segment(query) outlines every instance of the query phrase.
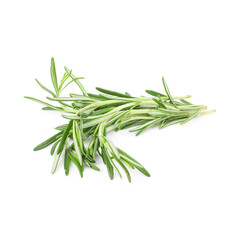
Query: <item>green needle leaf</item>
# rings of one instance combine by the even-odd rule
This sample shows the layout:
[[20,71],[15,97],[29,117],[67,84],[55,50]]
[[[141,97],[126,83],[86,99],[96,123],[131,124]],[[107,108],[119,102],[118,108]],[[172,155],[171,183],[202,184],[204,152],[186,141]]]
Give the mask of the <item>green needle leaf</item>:
[[158,96],[158,97],[162,105],[166,110],[167,108],[161,97],[160,93]]
[[80,128],[78,123],[79,122],[75,121],[75,130],[78,143],[79,146],[82,153],[85,154],[86,150],[85,152],[85,149],[83,141],[83,136],[84,138],[83,133]]
[[111,141],[107,137],[103,136],[102,136],[105,140],[106,141],[104,145],[111,151],[111,153],[115,159],[120,159],[120,155],[117,149]]
[[46,106],[52,109],[54,109],[58,111],[61,111],[62,109],[58,107],[52,105],[42,101],[35,98],[25,96],[24,98],[37,102]]
[[58,133],[51,137],[35,147],[33,150],[36,151],[40,150],[50,145],[56,141],[62,136],[63,132],[59,132],[61,133]]
[[57,155],[56,156],[53,163],[52,168],[52,169],[51,173],[54,174],[58,165],[60,158],[62,154],[62,152],[61,152]]
[[131,177],[129,172],[125,165],[120,161],[122,160],[117,160],[116,158],[116,160],[118,163],[122,168],[124,170],[129,182],[131,183]]
[[68,176],[69,174],[70,163],[71,161],[68,155],[68,151],[65,151],[64,162],[65,175]]
[[73,140],[75,148],[75,150],[77,154],[78,159],[81,166],[83,165],[83,161],[81,152],[80,147],[78,142],[79,142],[78,138],[76,137],[78,136],[76,127],[77,125],[77,123],[74,119],[73,124]]
[[114,176],[113,166],[112,166],[110,161],[110,157],[107,152],[105,148],[106,147],[102,147],[102,156],[103,160],[107,167],[109,178],[112,180]]
[[62,117],[66,119],[73,120],[80,120],[80,117],[75,115],[66,115],[62,114]]
[[177,108],[176,104],[175,104],[173,99],[170,93],[169,89],[165,80],[163,76],[162,78],[162,81],[167,95],[171,103]]
[[64,125],[60,125],[54,128],[57,129],[55,130],[63,131],[67,128],[68,124],[62,124]]
[[93,170],[100,171],[100,169],[95,165],[89,161],[88,163]]
[[53,155],[57,146],[61,140],[59,140],[55,142],[51,149],[50,154]]
[[160,93],[152,90],[145,90],[145,92],[152,96],[157,97],[158,97],[158,95],[165,97],[167,96],[165,95]]
[[55,62],[53,57],[51,60],[51,65],[50,70],[52,82],[56,93],[58,96],[58,91],[59,93],[58,88],[57,77],[56,73]]
[[66,129],[64,131],[62,136],[61,141],[58,148],[57,153],[58,155],[61,151],[62,152],[63,149],[68,135],[70,130],[72,127],[73,121],[71,120],[68,125]]
[[95,102],[95,101],[88,98],[84,96],[79,96],[81,97],[74,97],[76,98],[70,97],[57,97],[51,98],[53,97],[48,97],[46,98],[52,101],[60,101],[58,102],[63,101],[90,101]]
[[130,162],[129,163],[134,165],[140,172],[149,177],[150,177],[150,175],[146,169],[138,162],[133,158],[125,152],[122,150],[118,148],[119,153],[121,154],[121,158],[123,158],[126,162]]
[[56,97],[56,95],[50,90],[43,85],[36,79],[35,79],[37,83],[38,83],[40,87],[49,93],[54,97]]
[[148,177],[150,177],[150,175],[148,171],[143,167],[139,168],[141,167],[135,166],[136,168],[137,169],[143,174]]
[[84,168],[83,165],[80,165],[79,161],[72,155],[73,154],[68,151],[68,156],[70,159],[76,166],[77,167],[81,177],[83,177],[83,172]]
[[64,68],[67,73],[70,73],[70,77],[73,79],[75,79],[75,81],[74,81],[78,86],[83,93],[84,96],[88,96],[87,92],[86,91],[79,80],[77,80],[75,76],[71,73],[67,67],[64,67]]
[[63,109],[59,108],[59,110],[53,109],[50,107],[43,107],[42,110],[47,111],[61,111]]
[[117,92],[105,89],[98,87],[95,88],[100,92],[110,95],[119,97],[128,98],[133,98],[128,94],[124,94]]
[[187,105],[191,105],[193,104],[183,99],[180,99],[181,102]]
[[187,119],[180,123],[180,125],[182,125],[188,122],[195,117],[201,112],[198,111],[196,112],[187,118]]
[[111,164],[118,174],[121,179],[122,179],[122,176],[119,170],[115,164],[111,156],[109,159],[109,160]]
[[93,160],[95,160],[96,154],[99,147],[99,141],[97,137],[96,138],[94,142],[94,144],[92,156]]

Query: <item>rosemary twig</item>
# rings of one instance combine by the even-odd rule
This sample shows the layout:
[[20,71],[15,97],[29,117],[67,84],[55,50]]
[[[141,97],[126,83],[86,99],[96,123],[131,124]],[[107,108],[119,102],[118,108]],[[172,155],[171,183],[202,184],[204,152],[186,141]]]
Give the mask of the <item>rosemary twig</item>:
[[[43,110],[51,110],[63,112],[62,117],[68,120],[68,123],[54,128],[59,132],[34,148],[35,151],[42,149],[52,144],[51,155],[55,154],[55,158],[52,168],[52,173],[54,173],[62,156],[64,156],[64,164],[65,174],[68,176],[71,162],[78,168],[81,177],[83,176],[84,168],[88,167],[99,172],[99,168],[95,164],[97,155],[99,154],[107,168],[110,179],[113,179],[115,171],[122,178],[119,167],[124,171],[130,183],[131,179],[128,169],[137,169],[146,176],[150,176],[147,170],[137,161],[122,150],[116,147],[107,136],[107,133],[123,129],[130,128],[130,132],[134,132],[138,135],[153,127],[158,127],[161,129],[177,123],[184,124],[196,117],[208,114],[215,110],[205,111],[206,107],[202,105],[195,105],[185,100],[192,96],[172,96],[164,78],[162,80],[166,95],[152,90],[145,90],[151,97],[134,97],[127,93],[121,93],[101,88],[95,88],[101,93],[97,94],[88,93],[79,80],[84,78],[74,76],[70,70],[66,67],[62,80],[58,84],[54,58],[52,58],[50,72],[55,93],[44,86],[36,79],[40,87],[52,96],[46,98],[54,103],[59,103],[59,107],[31,97],[24,97],[44,105]],[[77,94],[71,93],[70,96],[60,97],[60,95],[67,86],[74,82],[80,89],[83,94]],[[86,143],[87,138],[90,140],[88,146]]]

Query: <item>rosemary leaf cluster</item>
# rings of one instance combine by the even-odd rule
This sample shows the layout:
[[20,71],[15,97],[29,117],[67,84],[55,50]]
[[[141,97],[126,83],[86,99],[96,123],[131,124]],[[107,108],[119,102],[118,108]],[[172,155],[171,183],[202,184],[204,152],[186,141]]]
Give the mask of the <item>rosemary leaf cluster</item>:
[[[55,128],[59,132],[34,148],[34,152],[40,150],[52,144],[50,153],[55,156],[52,168],[52,174],[56,171],[60,159],[64,159],[64,163],[65,175],[69,174],[70,165],[73,163],[78,169],[81,177],[83,177],[84,168],[88,167],[97,171],[101,170],[95,164],[99,155],[107,168],[110,179],[113,179],[115,173],[122,177],[119,167],[124,171],[130,183],[131,180],[129,169],[136,169],[146,176],[150,176],[147,170],[138,162],[132,157],[112,143],[107,134],[112,131],[117,131],[128,128],[130,132],[136,132],[136,136],[150,128],[155,127],[161,129],[177,123],[184,124],[191,120],[192,118],[209,113],[213,111],[203,111],[207,108],[202,105],[194,105],[184,99],[192,97],[190,95],[177,97],[171,96],[170,92],[164,78],[162,78],[165,94],[150,90],[146,90],[150,97],[135,97],[127,93],[121,93],[100,88],[96,88],[99,92],[99,94],[88,93],[84,88],[79,80],[84,78],[74,76],[71,70],[65,67],[65,72],[60,82],[57,79],[55,63],[52,57],[50,71],[54,92],[45,87],[36,79],[37,84],[51,96],[46,97],[52,104],[30,97],[24,97],[45,105],[42,110],[52,110],[62,112],[62,117],[68,122]],[[63,90],[71,83],[75,83],[79,88],[81,92],[77,94],[73,93],[66,97],[60,96]]]

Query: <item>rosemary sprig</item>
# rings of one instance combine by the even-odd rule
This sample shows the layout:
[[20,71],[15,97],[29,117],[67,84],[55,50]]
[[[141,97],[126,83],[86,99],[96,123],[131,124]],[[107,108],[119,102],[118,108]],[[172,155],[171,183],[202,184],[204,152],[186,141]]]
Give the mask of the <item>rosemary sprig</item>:
[[[147,170],[137,161],[122,150],[116,147],[107,136],[109,132],[123,129],[130,128],[130,132],[136,132],[136,136],[153,127],[158,127],[161,129],[177,123],[184,124],[197,116],[209,114],[215,110],[205,111],[206,107],[202,105],[194,105],[184,99],[192,97],[190,95],[177,97],[172,96],[166,82],[162,77],[163,84],[166,94],[164,94],[151,90],[145,90],[151,97],[134,97],[127,93],[121,93],[101,88],[95,88],[101,93],[97,94],[88,93],[79,80],[84,78],[74,76],[71,71],[66,66],[62,79],[58,84],[54,58],[52,58],[50,70],[52,83],[55,93],[44,86],[36,79],[36,83],[51,96],[46,98],[54,103],[58,102],[59,107],[31,97],[24,97],[44,105],[43,110],[51,110],[63,112],[62,117],[68,120],[68,123],[54,128],[59,132],[34,148],[34,152],[40,150],[52,144],[51,155],[56,155],[52,167],[52,173],[54,173],[62,156],[64,156],[64,164],[65,174],[68,176],[71,162],[78,168],[81,177],[83,177],[84,168],[87,167],[97,171],[101,170],[95,164],[97,154],[101,157],[107,168],[109,178],[113,180],[115,171],[121,178],[122,176],[119,167],[124,171],[130,183],[131,179],[128,169],[136,169],[146,176],[150,176]],[[72,93],[68,96],[64,97],[59,96],[65,88],[74,82],[83,94],[76,94]],[[89,140],[89,145],[86,144],[86,140]]]

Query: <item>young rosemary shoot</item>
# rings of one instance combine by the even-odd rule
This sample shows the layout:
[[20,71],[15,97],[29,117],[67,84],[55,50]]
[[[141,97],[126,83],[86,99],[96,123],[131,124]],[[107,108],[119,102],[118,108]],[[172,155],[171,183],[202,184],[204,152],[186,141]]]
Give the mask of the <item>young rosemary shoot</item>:
[[[175,97],[171,95],[165,80],[162,77],[162,82],[165,90],[165,94],[160,93],[152,90],[145,90],[151,96],[147,97],[136,97],[132,96],[128,93],[121,93],[101,88],[96,88],[100,93],[98,94],[88,93],[79,80],[84,78],[74,76],[71,70],[65,67],[65,72],[61,80],[58,82],[54,60],[52,57],[50,71],[54,92],[44,86],[36,79],[39,86],[49,94],[47,98],[52,104],[30,97],[24,97],[44,105],[43,110],[52,110],[62,112],[62,117],[68,122],[55,128],[58,132],[34,148],[34,152],[40,150],[52,144],[50,153],[55,156],[52,168],[52,174],[56,171],[60,159],[64,159],[64,164],[65,174],[68,175],[71,163],[75,164],[82,178],[83,176],[84,168],[87,167],[97,171],[101,170],[95,164],[97,160],[97,156],[100,156],[106,166],[110,179],[113,179],[116,172],[122,178],[119,168],[123,169],[130,183],[131,179],[129,169],[136,169],[146,176],[150,176],[147,170],[138,162],[132,157],[122,150],[114,145],[107,135],[110,131],[118,131],[122,129],[130,129],[130,132],[136,132],[136,136],[153,127],[157,127],[161,129],[174,124],[184,124],[198,116],[208,114],[215,110],[205,111],[206,107],[202,105],[194,105],[184,99],[192,97],[189,95]],[[73,92],[66,97],[60,96],[63,90],[71,83],[75,83],[80,88],[80,93],[74,94]]]

